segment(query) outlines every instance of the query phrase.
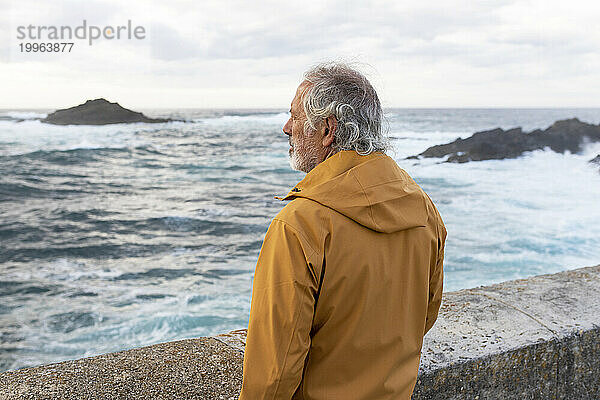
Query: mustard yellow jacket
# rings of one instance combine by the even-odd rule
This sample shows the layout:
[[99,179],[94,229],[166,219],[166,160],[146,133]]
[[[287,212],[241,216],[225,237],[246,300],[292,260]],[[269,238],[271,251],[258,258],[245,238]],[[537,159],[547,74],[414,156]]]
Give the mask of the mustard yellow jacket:
[[416,381],[423,337],[436,320],[441,301],[443,278],[443,260],[446,229],[436,208],[426,193],[389,156],[378,152],[362,157],[353,151],[342,151],[319,163],[283,200],[293,200],[275,216],[269,227],[260,252],[254,276],[250,315],[243,369],[243,383],[239,400],[275,399],[346,400],[378,399],[410,399]]

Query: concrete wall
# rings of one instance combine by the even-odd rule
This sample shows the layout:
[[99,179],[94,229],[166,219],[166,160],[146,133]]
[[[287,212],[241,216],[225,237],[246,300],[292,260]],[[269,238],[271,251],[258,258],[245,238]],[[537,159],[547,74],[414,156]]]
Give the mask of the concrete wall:
[[[540,276],[445,294],[438,321],[424,339],[419,376],[412,399],[600,399],[600,265],[560,273]],[[175,398],[198,399],[236,399],[241,382],[244,341],[244,330],[209,338],[201,338],[172,342],[84,359],[13,371],[0,374],[0,399],[123,399],[149,399]]]
[[419,378],[413,399],[488,399],[492,398],[515,399],[600,399],[600,266],[591,267],[460,291],[447,294],[442,304],[441,317],[424,341]]

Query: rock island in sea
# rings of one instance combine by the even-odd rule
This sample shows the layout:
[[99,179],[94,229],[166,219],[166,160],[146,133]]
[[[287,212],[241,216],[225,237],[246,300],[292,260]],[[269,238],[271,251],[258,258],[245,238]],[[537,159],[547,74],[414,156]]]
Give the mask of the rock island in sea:
[[465,139],[459,138],[450,143],[430,147],[418,155],[409,157],[409,159],[427,158],[434,157],[441,158],[448,155],[447,162],[463,163],[470,161],[477,161],[495,159],[517,158],[527,151],[542,149],[548,147],[553,151],[563,153],[567,151],[574,153],[579,153],[586,142],[600,142],[600,126],[582,122],[576,118],[558,121],[544,130],[538,129],[528,133],[523,132],[521,128],[517,128],[506,130],[499,128],[487,131],[478,132]]
[[134,123],[138,122],[149,123],[160,123],[173,121],[172,119],[154,118],[150,118],[141,113],[130,110],[123,107],[116,102],[112,103],[103,98],[100,98],[92,100],[88,100],[83,104],[70,108],[57,110],[41,120],[41,122],[58,125],[99,125],[123,123]]

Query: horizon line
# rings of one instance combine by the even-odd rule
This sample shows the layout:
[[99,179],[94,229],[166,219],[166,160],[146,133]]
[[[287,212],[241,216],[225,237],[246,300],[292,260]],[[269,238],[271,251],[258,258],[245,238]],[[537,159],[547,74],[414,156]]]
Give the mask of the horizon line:
[[[547,109],[600,109],[600,105],[596,106],[390,106],[382,107],[385,111],[386,109],[427,110],[445,110],[468,109],[478,109],[482,110],[491,109],[530,109],[534,110]],[[289,107],[275,107],[271,106],[265,107],[239,106],[229,106],[225,107],[221,106],[209,107],[179,106],[163,106],[159,107],[137,106],[133,106],[136,108],[150,110],[170,110],[174,109],[183,110],[282,110],[287,113]],[[42,110],[48,110],[52,109],[57,110],[63,108],[51,107],[21,107],[23,106],[12,107],[0,106],[0,111]],[[68,108],[75,106],[65,107]]]

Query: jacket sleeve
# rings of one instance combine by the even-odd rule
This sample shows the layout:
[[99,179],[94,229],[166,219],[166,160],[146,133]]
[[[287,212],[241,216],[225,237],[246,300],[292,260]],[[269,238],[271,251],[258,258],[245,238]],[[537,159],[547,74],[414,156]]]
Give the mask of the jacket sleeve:
[[317,265],[319,258],[302,233],[282,220],[274,219],[267,232],[260,252],[254,276],[250,315],[243,367],[243,381],[239,400],[280,399],[291,399],[301,381],[305,361],[310,345],[310,335],[318,284]]
[[431,271],[429,285],[429,297],[424,334],[425,334],[430,330],[437,319],[439,310],[441,304],[443,288],[443,263],[445,247],[446,231],[445,227],[441,224],[441,236],[439,239],[439,245],[437,261],[434,267]]

